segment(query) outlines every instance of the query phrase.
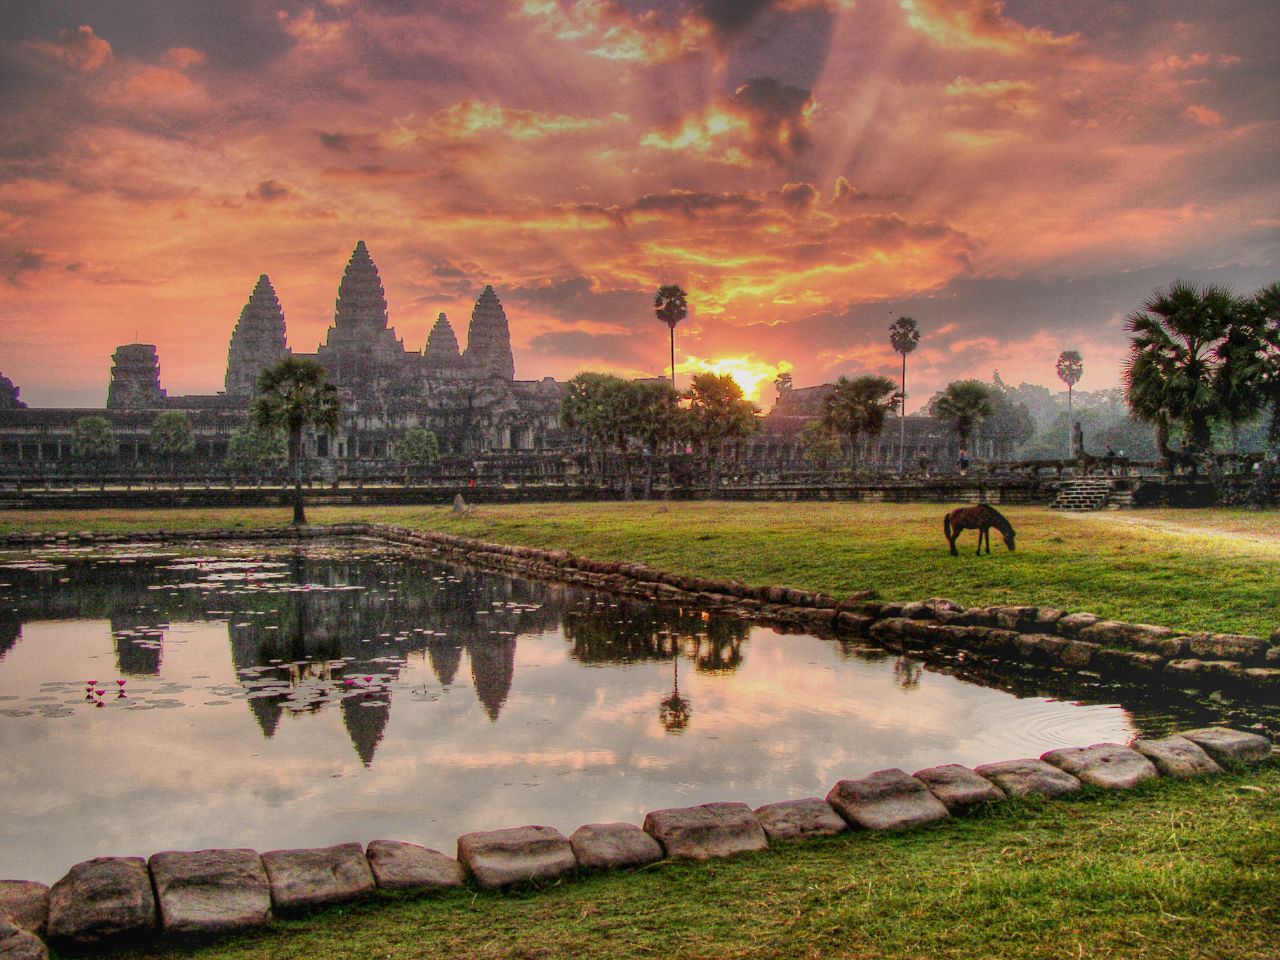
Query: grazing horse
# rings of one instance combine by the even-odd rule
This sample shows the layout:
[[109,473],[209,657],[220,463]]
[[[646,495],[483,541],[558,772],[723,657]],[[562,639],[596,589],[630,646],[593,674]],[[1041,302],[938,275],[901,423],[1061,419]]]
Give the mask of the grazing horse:
[[977,554],[981,554],[983,543],[985,538],[987,554],[990,554],[990,542],[989,531],[992,526],[1000,532],[1008,549],[1015,551],[1015,530],[1006,518],[992,507],[985,503],[970,507],[959,508],[944,515],[944,533],[949,542],[951,555],[957,555],[956,542],[960,533],[967,529],[977,529],[979,533]]

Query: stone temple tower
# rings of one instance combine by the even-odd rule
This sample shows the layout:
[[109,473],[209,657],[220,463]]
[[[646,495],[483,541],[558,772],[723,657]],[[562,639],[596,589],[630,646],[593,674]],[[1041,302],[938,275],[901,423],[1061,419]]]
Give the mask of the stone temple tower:
[[225,394],[234,397],[247,397],[252,394],[259,374],[287,355],[285,317],[268,275],[260,276],[249,300],[244,307],[231,337],[225,383]]
[[322,362],[326,362],[326,354],[336,355],[328,359],[336,362],[340,371],[353,375],[356,371],[349,364],[359,358],[358,366],[369,360],[391,362],[403,358],[405,352],[393,329],[388,326],[388,313],[385,293],[376,267],[363,240],[356,244],[341,281],[336,302],[334,324],[329,329],[326,343],[319,352]]
[[166,392],[161,388],[158,355],[156,346],[151,344],[127,344],[119,346],[114,355],[106,407],[110,410],[127,410],[152,409],[163,406],[166,398]]
[[514,364],[508,322],[501,304],[492,286],[487,284],[475,305],[468,330],[468,344],[464,356],[473,366],[490,374],[510,380],[514,380]]
[[432,366],[461,366],[461,355],[459,345],[452,327],[443,311],[438,317],[428,337],[423,355]]

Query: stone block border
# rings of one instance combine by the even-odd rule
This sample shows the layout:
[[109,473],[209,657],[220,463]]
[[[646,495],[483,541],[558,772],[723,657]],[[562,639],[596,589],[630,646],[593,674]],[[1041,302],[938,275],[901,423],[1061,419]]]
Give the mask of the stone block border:
[[1226,728],[1203,728],[1167,738],[1048,751],[1041,757],[987,764],[972,770],[956,765],[926,769],[911,777],[899,769],[880,770],[858,780],[839,780],[824,800],[810,798],[765,805],[754,811],[744,803],[723,802],[649,812],[642,827],[622,823],[584,825],[569,840],[552,827],[528,826],[463,835],[458,841],[458,859],[399,840],[341,844],[330,848],[257,852],[245,849],[157,853],[149,858],[100,857],[74,866],[52,889],[32,882],[0,881],[0,947],[4,956],[48,957],[41,934],[65,952],[83,952],[128,941],[153,941],[158,937],[220,934],[269,925],[275,913],[300,907],[355,901],[383,889],[430,891],[470,885],[483,889],[569,880],[582,871],[641,868],[664,859],[709,859],[765,850],[770,845],[853,831],[907,830],[952,819],[984,803],[999,803],[1008,796],[1058,796],[1078,792],[1086,782],[1107,789],[1127,789],[1146,779],[1210,775],[1219,769],[1203,756],[1189,767],[1150,763],[1149,757],[1197,758],[1196,744],[1207,744],[1218,761],[1233,769],[1253,766],[1278,752],[1267,737]]

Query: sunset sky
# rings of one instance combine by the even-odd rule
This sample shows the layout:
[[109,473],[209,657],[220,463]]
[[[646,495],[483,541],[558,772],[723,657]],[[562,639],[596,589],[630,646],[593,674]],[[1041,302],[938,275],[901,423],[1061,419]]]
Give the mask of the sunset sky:
[[491,282],[508,312],[519,378],[568,377],[583,369],[660,376],[668,363],[667,329],[652,317],[656,286],[678,282],[690,292],[691,316],[676,329],[681,374],[717,366],[756,375],[767,407],[776,371],[789,368],[798,386],[865,372],[898,376],[887,327],[901,313],[917,319],[924,339],[909,361],[910,410],[958,376],[1058,386],[1053,363],[1062,348],[1084,354],[1083,390],[1116,386],[1126,342],[1122,316],[1175,277],[1250,291],[1280,279],[1280,24],[1275,0],[549,0],[30,0],[0,5],[0,367],[33,406],[102,406],[114,347],[132,341],[157,343],[169,394],[220,391],[230,332],[260,273],[269,274],[285,310],[290,346],[311,353],[326,334],[341,273],[357,240],[365,239],[387,289],[391,322],[410,349],[421,350],[438,311],[447,312],[461,340],[477,294]]

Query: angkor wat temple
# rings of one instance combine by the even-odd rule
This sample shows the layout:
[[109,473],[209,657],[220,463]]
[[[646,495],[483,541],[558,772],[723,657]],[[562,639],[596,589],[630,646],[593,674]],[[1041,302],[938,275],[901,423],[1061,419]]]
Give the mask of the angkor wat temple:
[[[72,427],[84,415],[106,415],[119,446],[117,469],[152,462],[149,431],[158,413],[172,409],[189,414],[197,443],[188,463],[197,470],[217,470],[226,458],[231,434],[248,423],[252,391],[260,373],[287,355],[311,357],[323,365],[340,393],[342,415],[337,431],[309,436],[307,443],[312,471],[321,475],[357,477],[397,471],[396,440],[417,426],[436,434],[442,456],[469,459],[521,453],[539,476],[574,450],[573,440],[558,427],[562,385],[549,377],[539,380],[516,380],[508,319],[493,286],[486,286],[477,299],[468,324],[465,351],[446,315],[440,313],[420,352],[406,347],[389,322],[387,302],[379,273],[363,240],[353,250],[339,285],[333,321],[323,342],[312,355],[295,352],[288,345],[285,313],[268,276],[260,276],[231,333],[223,392],[211,395],[170,396],[161,385],[159,353],[153,344],[122,344],[114,353],[105,409],[29,409],[10,380],[0,375],[0,462],[5,472],[84,471],[72,455]],[[794,389],[780,383],[777,400],[757,435],[725,452],[737,467],[786,472],[806,468],[798,436],[805,423],[820,417],[830,384]],[[906,418],[904,449],[900,452],[896,417],[866,454],[870,462],[946,468],[956,460],[957,445],[951,428],[926,415]],[[980,425],[969,453],[988,460],[1008,458],[1012,443]]]
[[159,356],[153,344],[125,344],[114,352],[105,409],[28,409],[9,380],[0,376],[0,454],[15,461],[55,462],[70,459],[71,429],[78,418],[94,413],[108,416],[126,460],[147,456],[150,424],[160,410],[186,411],[197,434],[196,459],[216,463],[225,457],[230,433],[247,423],[251,394],[260,372],[287,355],[310,357],[325,366],[342,399],[342,421],[336,433],[313,436],[309,453],[321,462],[375,461],[392,455],[396,437],[417,426],[435,433],[442,453],[468,456],[497,451],[538,451],[560,446],[558,419],[561,388],[551,377],[538,381],[516,381],[508,320],[494,288],[486,286],[474,304],[464,351],[446,315],[440,313],[421,352],[408,349],[389,324],[386,298],[378,271],[363,240],[355,246],[340,283],[333,322],[324,341],[313,354],[299,353],[288,346],[284,311],[268,276],[260,276],[231,333],[224,391],[214,395],[169,396],[161,385]]

